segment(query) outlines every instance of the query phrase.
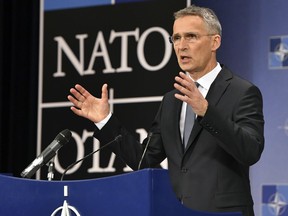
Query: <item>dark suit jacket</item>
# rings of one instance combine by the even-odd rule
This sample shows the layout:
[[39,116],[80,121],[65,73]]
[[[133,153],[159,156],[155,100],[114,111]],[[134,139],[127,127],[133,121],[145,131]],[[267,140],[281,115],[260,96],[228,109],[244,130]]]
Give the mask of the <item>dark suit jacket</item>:
[[[247,216],[253,215],[253,201],[251,196],[249,176],[249,167],[259,160],[264,146],[264,122],[262,108],[262,97],[258,88],[249,82],[234,75],[224,66],[211,86],[206,98],[209,104],[208,109],[204,117],[198,117],[195,121],[188,145],[184,151],[179,130],[179,122],[182,102],[174,97],[176,90],[170,92],[165,95],[150,131],[152,134],[142,167],[152,167],[160,163],[163,159],[168,158],[168,168],[172,184],[177,197],[182,201],[184,205],[195,210],[216,212],[235,211],[241,211]],[[132,169],[136,170],[143,151],[143,148],[118,120],[113,114],[111,118],[101,131],[96,129],[94,135],[102,143],[106,143],[114,139],[117,135],[122,134],[122,140],[118,143],[111,145],[111,149],[127,163]]]

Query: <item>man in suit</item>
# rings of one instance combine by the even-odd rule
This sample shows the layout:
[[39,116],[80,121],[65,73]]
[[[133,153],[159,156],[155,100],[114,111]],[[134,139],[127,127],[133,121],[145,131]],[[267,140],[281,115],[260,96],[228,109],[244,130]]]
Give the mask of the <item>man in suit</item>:
[[[195,210],[214,212],[241,212],[246,216],[254,216],[249,176],[249,167],[259,160],[264,147],[264,121],[262,109],[262,97],[258,88],[251,83],[235,75],[225,66],[217,63],[216,52],[221,43],[221,26],[218,19],[211,9],[194,6],[190,6],[179,11],[174,14],[173,34],[170,39],[173,44],[179,65],[185,73],[181,72],[175,78],[174,90],[165,94],[148,136],[144,141],[144,145],[149,143],[141,167],[154,167],[167,157],[169,173],[174,191],[181,202],[186,206]],[[101,98],[94,97],[84,88],[77,84],[70,92],[68,98],[74,105],[71,109],[74,113],[90,120],[97,125],[94,135],[102,143],[106,143],[112,140],[118,135],[122,135],[121,141],[110,146],[113,152],[119,156],[134,170],[138,169],[139,162],[143,151],[143,146],[135,139],[109,110],[107,84],[103,84]],[[186,107],[192,109],[192,117],[186,117]],[[186,122],[193,126],[192,132],[186,132]],[[184,138],[188,134],[188,141]]]

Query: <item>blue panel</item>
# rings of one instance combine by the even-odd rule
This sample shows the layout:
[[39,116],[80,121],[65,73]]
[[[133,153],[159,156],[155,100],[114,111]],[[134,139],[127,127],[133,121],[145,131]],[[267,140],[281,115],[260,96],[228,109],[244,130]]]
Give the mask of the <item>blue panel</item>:
[[263,186],[263,190],[262,192],[263,194],[262,199],[262,203],[269,203],[269,199],[271,196],[272,195],[276,193],[276,186],[274,185],[271,185],[267,186]]
[[70,8],[85,7],[92,6],[107,5],[111,4],[111,0],[81,0],[83,1],[77,0],[63,0],[59,1],[51,0],[44,0],[44,9],[45,11],[52,10],[66,9]]
[[150,1],[152,0],[115,0],[116,5],[118,3],[123,3],[136,2]]
[[135,2],[150,1],[148,0],[114,0],[116,1],[110,0],[63,0],[59,1],[51,0],[44,0],[44,9],[45,11],[54,10],[65,9],[76,8],[94,6],[109,5],[121,3],[131,3]]

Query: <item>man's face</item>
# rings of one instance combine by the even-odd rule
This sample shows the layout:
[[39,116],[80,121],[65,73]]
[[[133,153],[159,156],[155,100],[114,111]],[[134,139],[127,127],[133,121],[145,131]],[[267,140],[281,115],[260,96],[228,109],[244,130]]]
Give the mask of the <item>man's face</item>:
[[216,61],[216,50],[220,45],[220,36],[218,35],[209,34],[207,27],[201,17],[195,16],[185,16],[175,20],[173,28],[173,33],[174,49],[177,57],[178,63],[182,70],[196,75],[200,77],[204,75],[215,67]]

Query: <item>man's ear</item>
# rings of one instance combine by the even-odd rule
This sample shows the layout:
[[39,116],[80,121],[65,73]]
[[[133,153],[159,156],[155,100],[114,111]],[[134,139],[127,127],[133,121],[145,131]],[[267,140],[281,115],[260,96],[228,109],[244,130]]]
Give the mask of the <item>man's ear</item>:
[[213,37],[212,44],[212,51],[215,51],[220,47],[221,43],[221,36],[219,35],[213,35],[215,36],[211,36]]

